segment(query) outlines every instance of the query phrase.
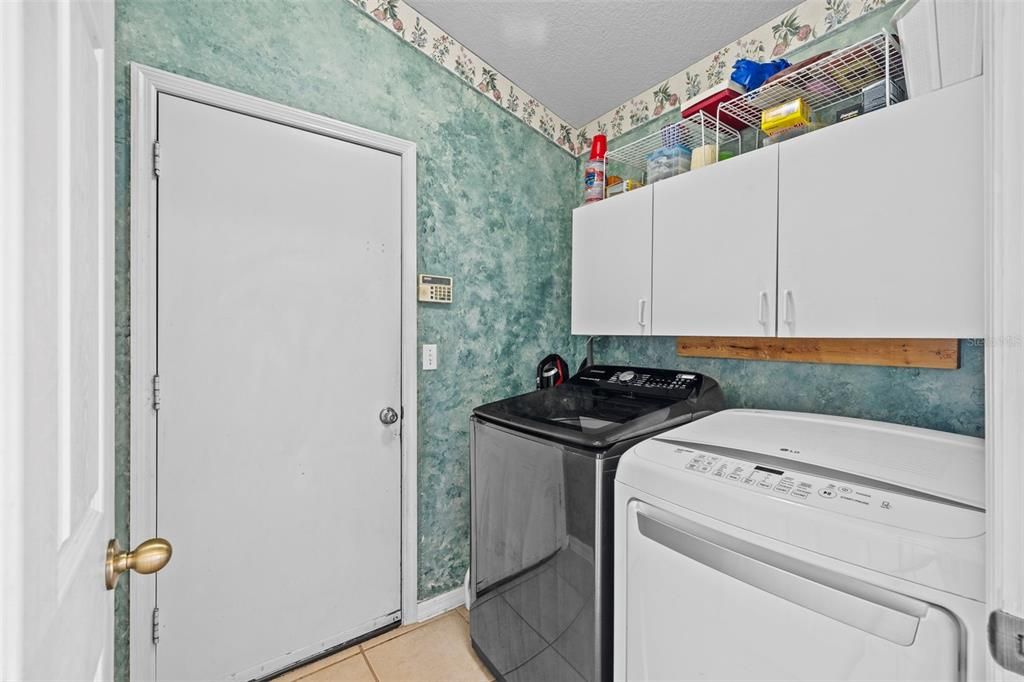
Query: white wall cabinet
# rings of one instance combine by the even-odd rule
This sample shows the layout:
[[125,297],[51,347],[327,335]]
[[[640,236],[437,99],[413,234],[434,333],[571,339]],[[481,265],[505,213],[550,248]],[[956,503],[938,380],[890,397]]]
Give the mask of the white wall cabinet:
[[573,211],[571,332],[580,335],[650,335],[652,224],[652,185],[609,200],[581,207]]
[[654,184],[652,315],[652,335],[745,336],[775,336],[778,175],[778,146],[773,146]]
[[980,77],[780,145],[778,274],[780,318],[778,336],[825,337],[960,338],[984,335],[982,161],[982,132],[976,107],[983,101]]
[[984,336],[984,281],[981,128],[977,108],[983,100],[979,77],[858,118],[574,211],[573,223],[572,333],[593,335],[776,336],[854,338],[967,338]]

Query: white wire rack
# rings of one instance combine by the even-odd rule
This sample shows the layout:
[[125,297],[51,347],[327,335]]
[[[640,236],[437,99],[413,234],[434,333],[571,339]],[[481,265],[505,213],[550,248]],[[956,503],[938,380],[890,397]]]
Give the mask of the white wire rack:
[[899,45],[890,34],[884,32],[872,36],[742,95],[718,105],[718,123],[723,126],[722,119],[735,119],[760,132],[761,112],[801,96],[814,115],[861,95],[864,87],[883,80],[886,85],[886,107],[891,103],[892,82],[903,77],[903,64]]
[[606,156],[609,173],[632,176],[634,180],[643,178],[647,170],[649,157],[661,148],[682,145],[693,151],[705,145],[718,145],[718,150],[725,146],[734,145],[737,155],[740,151],[740,137],[737,131],[724,124],[719,125],[714,118],[701,111],[688,118],[667,125],[655,132],[616,149],[608,151]]

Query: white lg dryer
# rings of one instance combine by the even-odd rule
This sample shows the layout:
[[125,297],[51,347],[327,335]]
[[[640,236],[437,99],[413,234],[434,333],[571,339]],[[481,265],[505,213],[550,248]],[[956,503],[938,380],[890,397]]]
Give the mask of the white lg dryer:
[[632,448],[620,460],[615,487],[614,677],[618,680],[903,680],[982,680],[985,651],[984,572],[985,536],[983,440],[975,438],[862,420],[773,411],[728,410],[663,433]]

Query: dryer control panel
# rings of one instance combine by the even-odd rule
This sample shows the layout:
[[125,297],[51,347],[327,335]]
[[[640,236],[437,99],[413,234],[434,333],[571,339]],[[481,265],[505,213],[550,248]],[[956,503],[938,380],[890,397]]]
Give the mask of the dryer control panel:
[[[686,464],[686,469],[750,486],[799,499],[806,499],[815,492],[823,498],[832,499],[841,494],[859,496],[858,503],[871,505],[872,493],[854,490],[851,486],[841,486],[835,483],[823,483],[817,488],[814,479],[761,465],[753,464],[709,454],[697,454]],[[891,502],[879,501],[880,508],[891,508]]]
[[844,473],[826,469],[824,473],[814,473],[755,462],[689,447],[671,446],[663,442],[654,447],[642,447],[638,453],[640,457],[681,469],[706,480],[791,502],[940,536],[961,538],[974,537],[984,532],[984,511],[915,491],[882,484],[875,486],[852,480],[846,480]]

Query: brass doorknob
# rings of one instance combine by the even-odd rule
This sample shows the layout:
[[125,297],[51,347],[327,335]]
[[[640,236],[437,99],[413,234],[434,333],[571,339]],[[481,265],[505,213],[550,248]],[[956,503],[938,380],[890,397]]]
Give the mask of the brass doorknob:
[[121,574],[130,569],[142,574],[150,574],[161,570],[170,560],[172,553],[172,546],[168,541],[162,538],[153,538],[142,543],[132,551],[124,551],[115,538],[108,543],[106,555],[105,570],[105,583],[108,590],[114,589]]

